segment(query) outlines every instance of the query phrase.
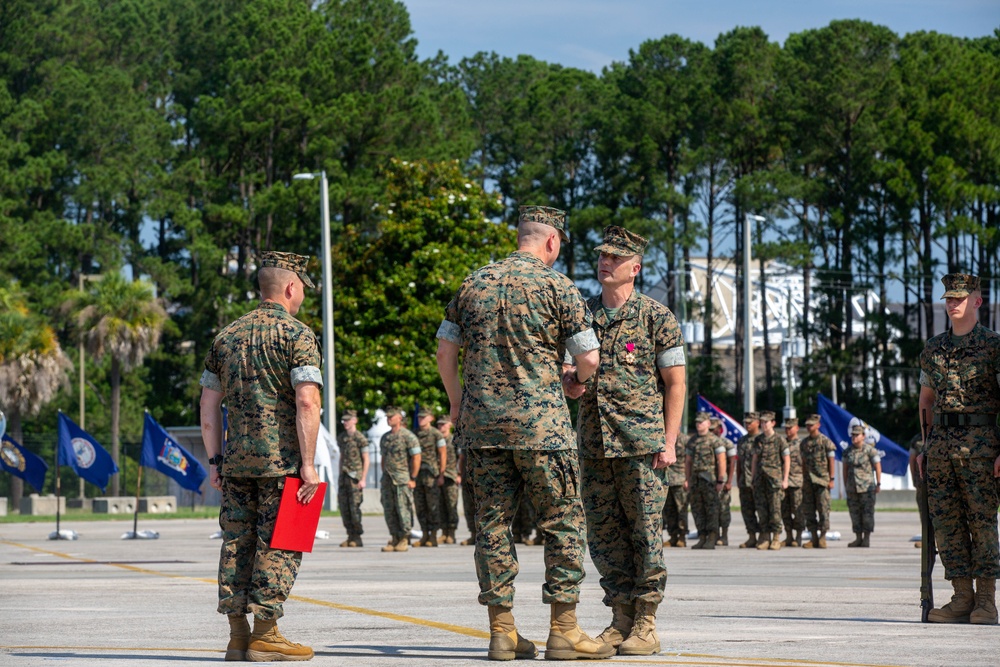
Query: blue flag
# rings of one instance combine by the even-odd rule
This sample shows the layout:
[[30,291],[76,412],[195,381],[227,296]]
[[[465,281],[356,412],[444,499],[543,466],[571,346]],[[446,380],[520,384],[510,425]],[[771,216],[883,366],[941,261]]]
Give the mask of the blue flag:
[[43,490],[44,481],[48,467],[44,460],[26,449],[9,436],[3,435],[0,445],[0,468],[27,481],[41,494]]
[[92,436],[82,429],[64,414],[60,412],[58,416],[58,460],[61,465],[69,465],[82,478],[99,487],[104,492],[111,475],[116,474],[119,470],[111,456]]
[[697,397],[697,407],[698,411],[705,412],[721,420],[724,429],[723,436],[734,444],[738,444],[739,439],[747,433],[746,429],[736,420],[699,394]]
[[856,424],[860,424],[866,428],[866,441],[879,452],[883,473],[905,477],[908,470],[909,452],[886,437],[869,424],[858,418],[820,394],[818,398],[818,413],[821,417],[820,431],[837,445],[837,458],[842,460],[842,452],[851,446],[850,429]]
[[200,485],[207,476],[207,472],[198,460],[174,440],[147,411],[144,420],[144,427],[140,460],[142,466],[153,468],[175,480],[181,487],[201,494]]

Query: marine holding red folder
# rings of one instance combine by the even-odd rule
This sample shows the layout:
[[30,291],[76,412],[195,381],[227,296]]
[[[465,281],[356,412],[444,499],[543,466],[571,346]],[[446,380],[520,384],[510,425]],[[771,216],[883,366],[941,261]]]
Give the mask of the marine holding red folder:
[[[322,386],[321,357],[315,334],[295,317],[303,301],[305,287],[315,288],[305,270],[309,258],[289,253],[265,252],[261,256],[258,280],[262,300],[257,308],[229,325],[217,335],[206,357],[202,379],[201,430],[210,464],[210,484],[222,492],[220,519],[223,540],[220,558],[218,611],[229,617],[230,633],[226,661],[280,661],[312,659],[313,649],[284,639],[275,624],[283,615],[283,603],[289,596],[301,562],[301,541],[285,541],[276,526],[280,512],[295,514],[318,512],[322,502],[321,486],[313,462],[319,424]],[[224,400],[228,409],[228,433],[223,433],[221,407]],[[292,503],[281,501],[287,487],[297,486]],[[309,532],[307,525],[289,536],[302,538]],[[293,519],[283,526],[301,527],[302,523]],[[254,614],[252,634],[246,614]],[[315,536],[316,521],[311,523],[311,537]]]

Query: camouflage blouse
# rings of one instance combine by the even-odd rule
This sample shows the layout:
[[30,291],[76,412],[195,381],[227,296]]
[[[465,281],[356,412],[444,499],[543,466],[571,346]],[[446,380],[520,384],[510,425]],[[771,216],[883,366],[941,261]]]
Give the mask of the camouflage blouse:
[[825,434],[819,433],[816,437],[808,436],[802,440],[800,445],[804,469],[805,473],[813,484],[826,486],[830,483],[829,460],[836,457],[836,446]]
[[358,481],[363,470],[363,463],[362,454],[368,450],[369,444],[367,437],[359,431],[356,430],[352,433],[341,432],[338,436],[338,442],[341,458],[341,472]]
[[712,433],[702,435],[695,434],[688,441],[685,454],[692,459],[692,477],[714,482],[718,477],[716,458],[718,454],[725,454],[727,447],[727,442],[722,438]]
[[[997,414],[1000,410],[1000,335],[978,324],[965,336],[953,337],[950,330],[931,338],[920,356],[920,384],[936,392],[935,414],[956,413]],[[1000,454],[1000,432],[995,424],[958,427],[932,426],[926,443],[925,454],[938,457],[983,457],[994,458]]]
[[600,365],[580,400],[578,423],[578,436],[581,458],[611,458],[646,455],[663,451],[665,446],[664,419],[664,386],[660,368],[685,365],[684,343],[679,324],[673,314],[664,306],[649,297],[634,291],[610,321],[598,294],[587,303],[593,315],[593,329],[601,345]]
[[205,360],[205,369],[200,382],[202,386],[222,393],[229,412],[227,442],[221,474],[228,477],[271,477],[297,474],[301,461],[296,422],[295,386],[302,382],[313,382],[322,386],[321,356],[316,338],[311,329],[294,317],[280,304],[264,301],[257,308],[229,325],[216,336]]
[[420,443],[415,434],[405,427],[401,427],[397,433],[387,432],[381,437],[380,444],[381,463],[383,471],[383,475],[388,477],[395,485],[407,484],[410,480],[410,472],[409,457],[422,453]]
[[768,437],[762,431],[756,438],[754,444],[754,453],[759,455],[758,468],[758,476],[780,485],[783,473],[783,456],[790,456],[790,451],[787,443],[781,435],[775,433]]
[[846,467],[844,484],[846,492],[855,493],[863,493],[875,488],[874,464],[880,462],[879,454],[873,446],[867,443],[859,447],[851,446],[843,454],[843,461]]
[[447,442],[444,436],[439,430],[432,426],[426,429],[418,430],[417,435],[421,449],[421,469],[427,471],[431,474],[436,477],[440,474],[438,459],[438,452],[439,448],[447,447]]
[[584,300],[573,282],[528,252],[516,251],[504,260],[486,266],[469,275],[448,307],[436,337],[455,343],[464,349],[462,368],[463,388],[461,410],[456,432],[459,447],[541,450],[573,449],[575,440],[570,415],[561,382],[561,366],[564,350],[575,356],[599,347]]

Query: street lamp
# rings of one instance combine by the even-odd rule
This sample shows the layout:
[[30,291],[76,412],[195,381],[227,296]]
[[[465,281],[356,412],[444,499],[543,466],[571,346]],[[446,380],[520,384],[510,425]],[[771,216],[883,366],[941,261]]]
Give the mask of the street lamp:
[[318,177],[320,181],[320,200],[322,236],[322,300],[324,367],[324,423],[331,436],[335,433],[335,367],[331,252],[330,224],[327,175],[325,170],[317,173],[300,173],[293,176],[293,180],[311,180]]
[[743,267],[744,281],[743,285],[744,317],[744,339],[745,373],[744,412],[750,412],[755,411],[754,368],[753,333],[751,315],[751,281],[750,277],[751,255],[751,240],[750,233],[751,219],[760,222],[766,221],[764,217],[747,213],[744,219],[744,227],[743,236],[744,240]]

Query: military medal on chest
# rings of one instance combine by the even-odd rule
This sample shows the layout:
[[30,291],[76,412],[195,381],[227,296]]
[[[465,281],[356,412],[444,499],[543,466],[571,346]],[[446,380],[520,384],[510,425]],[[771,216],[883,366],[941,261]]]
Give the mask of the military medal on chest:
[[634,355],[635,344],[631,342],[626,344],[626,348],[627,352],[624,357],[626,363],[630,364],[634,364],[636,360],[635,353]]

